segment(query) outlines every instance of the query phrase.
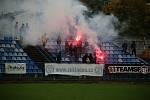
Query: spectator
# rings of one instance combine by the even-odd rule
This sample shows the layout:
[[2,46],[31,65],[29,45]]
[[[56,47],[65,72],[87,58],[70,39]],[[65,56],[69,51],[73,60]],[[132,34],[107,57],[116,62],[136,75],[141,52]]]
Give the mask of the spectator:
[[123,45],[122,43],[122,48],[124,53],[127,53],[127,50],[128,46],[126,42],[124,41]]
[[131,51],[132,55],[135,55],[136,57],[136,45],[135,41],[132,41],[131,47]]
[[23,23],[19,30],[21,35],[24,35],[25,31],[25,25]]
[[65,42],[65,53],[66,55],[69,51],[69,44],[67,40]]
[[48,40],[48,39],[46,35],[46,32],[44,35],[42,35],[41,39],[42,45],[44,48],[46,44]]
[[82,58],[82,63],[86,63],[86,60],[88,56],[86,53]]
[[61,50],[61,39],[60,34],[57,39],[57,49],[60,50]]
[[15,36],[13,36],[17,39],[19,39],[19,27],[18,22],[16,22],[15,27]]
[[61,63],[61,52],[59,51],[57,55],[56,63],[57,61],[57,63]]
[[77,47],[76,44],[73,48],[73,54],[75,58],[75,61],[78,61],[79,56],[77,52]]
[[19,30],[20,32],[19,40],[23,41],[23,37],[25,34],[25,29],[26,31],[25,26],[23,23]]
[[80,39],[77,43],[77,55],[80,56],[81,56],[82,50],[82,41]]
[[29,31],[29,26],[27,22],[25,28],[25,33],[27,34]]
[[87,64],[95,62],[94,61],[92,54],[91,53],[88,57],[88,54],[85,54],[82,59],[82,63],[87,63]]
[[71,57],[73,54],[73,45],[72,42],[69,46],[69,51]]
[[88,56],[86,59],[86,63],[89,64],[90,62],[90,60]]
[[89,57],[90,63],[94,63],[94,59],[91,53],[90,52]]
[[57,45],[61,45],[61,36],[59,35],[57,39]]

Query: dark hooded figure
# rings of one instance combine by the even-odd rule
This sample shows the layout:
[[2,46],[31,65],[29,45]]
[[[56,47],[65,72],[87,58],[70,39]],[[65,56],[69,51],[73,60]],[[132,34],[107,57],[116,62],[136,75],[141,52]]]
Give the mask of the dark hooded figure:
[[56,58],[57,63],[61,63],[61,52],[59,51],[57,55],[57,60]]
[[126,53],[127,53],[127,50],[128,46],[126,42],[125,41],[122,45],[123,52]]
[[89,57],[90,63],[94,63],[94,59],[91,53],[90,52]]
[[82,63],[86,63],[86,60],[88,56],[86,53],[82,58]]
[[136,45],[135,41],[132,41],[131,47],[131,51],[132,55],[135,55],[136,57]]

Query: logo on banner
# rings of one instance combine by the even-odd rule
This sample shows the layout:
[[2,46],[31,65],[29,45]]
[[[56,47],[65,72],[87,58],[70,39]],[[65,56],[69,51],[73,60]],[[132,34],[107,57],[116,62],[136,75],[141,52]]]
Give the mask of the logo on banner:
[[54,71],[54,69],[53,64],[52,66],[51,64],[47,66],[46,69],[45,69],[47,73],[53,73]]
[[150,67],[146,66],[109,66],[108,69],[109,73],[140,73],[145,74],[150,73]]
[[5,63],[5,73],[8,74],[25,74],[26,72],[26,64],[24,63]]

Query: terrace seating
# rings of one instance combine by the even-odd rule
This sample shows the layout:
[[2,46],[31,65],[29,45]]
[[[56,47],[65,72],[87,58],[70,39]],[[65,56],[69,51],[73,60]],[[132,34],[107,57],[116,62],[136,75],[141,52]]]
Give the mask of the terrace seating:
[[102,49],[106,54],[107,55],[106,64],[131,64],[129,65],[137,64],[142,65],[147,63],[138,58],[133,55],[132,55],[128,53],[125,54],[122,50],[122,48],[120,48],[114,45],[113,43],[109,42],[102,42]]
[[[105,51],[106,57],[105,65],[106,64],[129,64],[127,65],[132,64],[130,65],[134,64],[138,64],[140,65],[142,64],[146,64],[146,62],[138,58],[133,55],[129,54],[131,53],[127,53],[125,54],[122,49],[123,48],[120,48],[111,42],[107,41],[108,42],[102,42],[101,45],[102,43],[101,48],[104,53]],[[70,56],[68,57],[65,53],[65,46],[63,45],[61,45],[61,56],[62,58],[61,63],[82,63],[82,60],[79,60],[76,61],[72,58],[74,58],[74,56],[70,57]],[[55,46],[54,44],[51,46],[49,46],[54,48],[49,48],[48,51],[49,52],[52,54],[53,58],[57,58],[57,43]],[[83,53],[87,53],[86,51]],[[80,58],[82,59],[82,57]]]
[[4,39],[0,39],[0,74],[3,73],[5,73],[5,63],[26,63],[27,68],[26,70],[26,74],[43,74],[42,70],[40,68],[39,69],[35,63],[34,65],[34,63],[24,51],[18,42],[14,40],[10,37],[4,37]]

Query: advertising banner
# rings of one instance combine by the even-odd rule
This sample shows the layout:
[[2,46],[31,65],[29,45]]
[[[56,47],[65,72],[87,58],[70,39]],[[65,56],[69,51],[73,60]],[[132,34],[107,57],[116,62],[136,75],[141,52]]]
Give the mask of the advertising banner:
[[85,75],[88,76],[103,76],[103,72],[104,64],[58,64],[50,63],[46,63],[45,66],[45,74],[46,76],[50,74],[57,74],[64,75],[79,76]]
[[26,72],[26,64],[24,63],[5,63],[5,73],[8,74],[25,74]]
[[108,69],[109,73],[141,73],[145,74],[150,73],[150,67],[146,66],[108,66]]

